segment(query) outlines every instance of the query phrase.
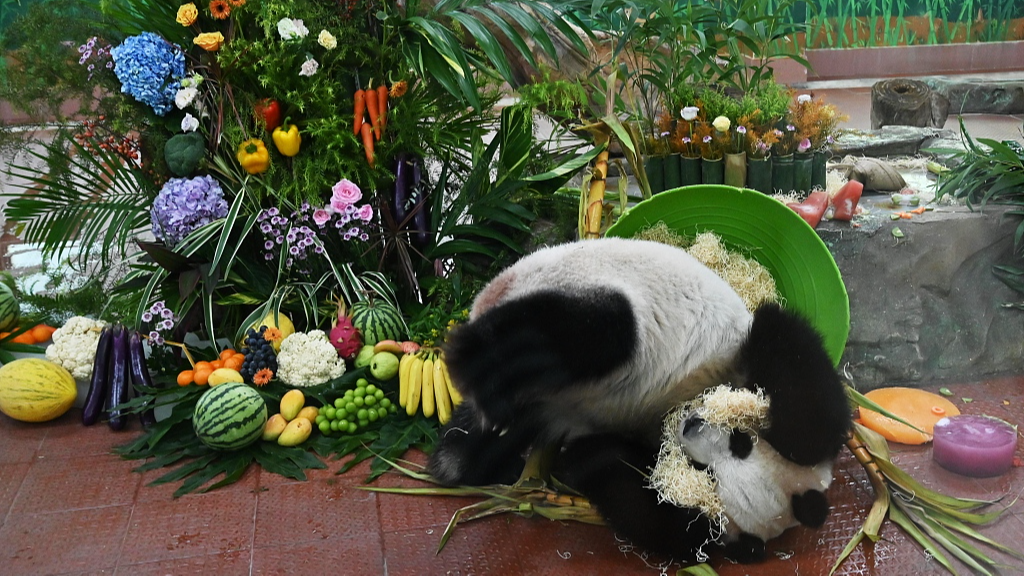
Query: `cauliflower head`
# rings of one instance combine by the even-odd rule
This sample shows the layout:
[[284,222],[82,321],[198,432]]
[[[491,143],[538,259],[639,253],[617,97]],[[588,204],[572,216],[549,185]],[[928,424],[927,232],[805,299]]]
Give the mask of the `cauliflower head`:
[[278,369],[277,376],[287,385],[295,387],[309,387],[325,383],[344,374],[346,368],[345,363],[329,340],[325,332],[320,330],[314,330],[307,333],[296,332],[288,336],[282,341],[280,351],[277,356]]
[[100,331],[107,324],[102,321],[80,316],[74,316],[52,334],[53,343],[46,348],[45,354],[47,359],[67,369],[75,379],[84,380],[91,378]]

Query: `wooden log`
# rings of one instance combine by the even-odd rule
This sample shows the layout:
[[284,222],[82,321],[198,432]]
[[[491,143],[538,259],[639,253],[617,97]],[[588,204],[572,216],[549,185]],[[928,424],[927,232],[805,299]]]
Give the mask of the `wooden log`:
[[948,114],[949,104],[943,95],[934,92],[925,82],[909,79],[887,79],[875,83],[872,88],[871,99],[871,121],[872,129],[877,129],[887,125],[900,125],[920,127],[930,126],[940,128],[944,125]]

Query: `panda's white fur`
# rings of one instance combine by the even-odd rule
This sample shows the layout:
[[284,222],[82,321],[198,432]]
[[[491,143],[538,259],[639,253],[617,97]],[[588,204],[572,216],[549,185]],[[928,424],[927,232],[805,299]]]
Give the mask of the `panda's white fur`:
[[[555,290],[585,298],[597,287],[619,291],[628,299],[638,324],[639,342],[636,355],[627,363],[600,378],[601,382],[562,390],[544,403],[545,421],[558,424],[548,431],[551,437],[574,436],[610,428],[630,429],[638,422],[658,422],[667,409],[701,393],[708,385],[728,379],[728,370],[752,319],[742,300],[723,280],[683,250],[655,242],[608,238],[560,245],[535,252],[499,274],[477,296],[469,314],[471,322],[498,305],[543,290]],[[603,310],[595,309],[592,314],[600,321]],[[563,418],[569,412],[574,418]]]
[[801,524],[794,514],[792,498],[812,490],[824,492],[832,482],[833,460],[825,460],[813,466],[802,466],[784,458],[767,442],[755,436],[750,453],[741,459],[730,450],[730,437],[735,431],[705,422],[701,422],[687,429],[683,425],[678,429],[677,439],[683,451],[691,460],[705,465],[715,481],[715,492],[719,498],[726,518],[724,542],[736,541],[743,532],[767,541],[778,536],[787,529]]

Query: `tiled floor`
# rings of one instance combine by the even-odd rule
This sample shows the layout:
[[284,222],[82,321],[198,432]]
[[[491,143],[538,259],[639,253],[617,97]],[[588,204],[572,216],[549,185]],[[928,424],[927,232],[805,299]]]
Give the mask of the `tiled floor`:
[[[110,448],[135,436],[137,428],[116,434],[103,425],[83,428],[75,410],[54,422],[30,426],[0,415],[0,574],[19,576],[61,574],[175,575],[216,574],[224,576],[300,574],[379,575],[592,575],[671,574],[679,567],[662,558],[644,556],[603,527],[506,515],[479,520],[459,527],[442,553],[435,553],[441,535],[453,512],[477,499],[378,494],[357,489],[368,470],[364,465],[338,476],[339,462],[329,462],[329,469],[311,472],[309,480],[300,483],[252,468],[237,484],[205,494],[171,498],[174,486],[146,487],[160,472],[132,473],[134,465],[108,453]],[[863,469],[844,452],[828,495],[834,509],[821,530],[795,528],[769,544],[770,560],[757,565],[734,565],[715,555],[710,562],[721,576],[758,575],[826,575],[847,542],[860,526],[873,497]],[[1008,513],[980,532],[999,541],[1024,549],[1024,504],[1016,500],[1024,488],[1024,472],[1019,467],[999,478],[971,479],[945,471],[932,462],[930,447],[894,447],[897,463],[929,487],[960,496],[1001,500]],[[944,572],[901,532],[889,524],[878,543],[861,545],[836,573],[844,575],[912,576]],[[991,414],[1015,424],[1024,423],[1024,376],[962,385],[946,384],[963,413]],[[390,473],[376,482],[382,486],[413,486],[418,482]],[[1010,566],[1003,574],[1024,573],[1024,562],[993,553]],[[411,459],[424,461],[418,452]]]

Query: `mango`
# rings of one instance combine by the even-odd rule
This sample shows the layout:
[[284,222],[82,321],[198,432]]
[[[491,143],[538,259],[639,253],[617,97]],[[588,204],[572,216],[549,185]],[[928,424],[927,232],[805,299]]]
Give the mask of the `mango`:
[[275,414],[269,418],[264,428],[262,436],[262,440],[267,441],[276,441],[285,429],[288,423],[281,414]]
[[305,441],[310,435],[312,431],[312,424],[308,419],[301,417],[297,417],[289,422],[278,438],[277,441],[279,445],[286,446],[295,446]]
[[280,402],[280,414],[289,422],[296,418],[304,405],[305,397],[301,390],[294,389],[284,394]]
[[211,373],[208,378],[208,383],[211,388],[221,384],[229,382],[236,382],[240,383],[244,382],[243,378],[238,371],[230,368],[218,368]]
[[296,418],[305,418],[311,422],[315,422],[316,419],[319,414],[319,408],[312,406],[306,406],[301,409]]

